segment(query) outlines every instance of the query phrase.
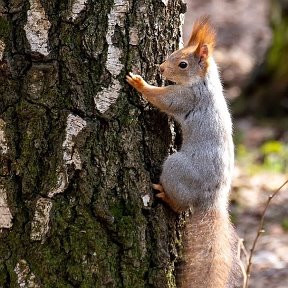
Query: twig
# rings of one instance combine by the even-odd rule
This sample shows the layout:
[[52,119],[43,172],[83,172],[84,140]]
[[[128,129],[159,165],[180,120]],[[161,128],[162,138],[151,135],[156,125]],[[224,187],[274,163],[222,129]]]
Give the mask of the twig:
[[264,227],[265,214],[268,207],[271,201],[276,195],[288,182],[288,180],[286,180],[278,189],[274,191],[274,193],[269,196],[262,214],[258,230],[251,249],[247,267],[246,272],[247,277],[246,282],[244,288],[248,288],[248,284],[250,276],[252,264],[252,259],[255,249],[257,242],[261,234],[262,234],[265,232]]
[[[247,276],[245,267],[246,266],[247,268],[248,262],[248,258],[249,256],[245,248],[244,243],[244,239],[240,238],[238,240],[238,244],[237,259],[239,259],[239,263],[240,267],[243,277],[243,286],[241,287],[245,288],[245,287],[247,280]],[[241,252],[242,250],[245,258],[245,265],[244,264],[241,259]]]

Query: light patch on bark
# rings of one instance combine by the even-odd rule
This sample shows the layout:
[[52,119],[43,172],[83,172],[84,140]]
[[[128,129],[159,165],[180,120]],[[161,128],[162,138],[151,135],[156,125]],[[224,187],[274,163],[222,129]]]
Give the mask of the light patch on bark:
[[129,44],[134,46],[135,44],[135,46],[138,45],[139,41],[138,30],[136,27],[131,27],[129,30]]
[[0,228],[11,228],[13,224],[12,225],[12,220],[13,218],[8,205],[7,198],[7,194],[5,189],[1,184],[0,189]]
[[75,143],[73,138],[77,136],[87,125],[86,121],[78,116],[72,115],[74,114],[69,114],[67,120],[66,132],[66,136],[62,146],[64,151],[63,156],[64,163],[67,165],[73,164],[75,165],[75,169],[81,169],[81,161],[80,156],[78,151],[74,149]]
[[72,115],[74,114],[69,114],[67,118],[66,134],[65,139],[62,145],[63,151],[63,155],[64,165],[58,169],[56,186],[51,189],[48,193],[48,197],[52,197],[57,194],[64,192],[64,191],[68,185],[69,180],[68,179],[68,165],[74,165],[75,170],[82,170],[82,163],[81,158],[79,152],[75,147],[74,138],[87,126],[87,122],[79,116]]
[[103,113],[107,111],[111,105],[115,103],[119,96],[119,94],[121,87],[120,82],[116,79],[114,79],[111,85],[107,88],[103,88],[103,90],[97,94],[94,98],[94,100],[96,107],[99,112]]
[[165,6],[167,6],[169,1],[170,0],[161,0],[162,2],[162,4],[163,2]]
[[4,60],[3,59],[3,56],[6,44],[5,46],[5,44],[1,39],[0,42],[0,61]]
[[143,196],[142,195],[142,199],[144,207],[147,207],[150,201],[150,196],[151,195],[147,194]]
[[114,0],[113,7],[111,11],[108,15],[108,27],[106,36],[106,40],[108,45],[107,59],[105,64],[108,71],[110,72],[114,79],[107,89],[106,87],[94,97],[94,101],[97,109],[102,113],[106,112],[109,107],[114,104],[119,96],[121,86],[119,81],[115,79],[121,72],[124,66],[120,60],[123,53],[121,49],[116,46],[113,41],[113,38],[115,31],[116,26],[121,28],[123,33],[125,34],[125,18],[129,8],[129,0]]
[[51,199],[43,198],[39,198],[36,203],[34,217],[31,224],[31,230],[30,239],[33,241],[41,241],[41,239],[43,243],[45,236],[49,230],[50,211],[53,205]]
[[0,117],[0,154],[4,155],[5,153],[6,155],[9,149],[7,142],[6,136],[5,134],[5,130],[6,122],[2,119]]
[[49,54],[48,45],[48,34],[51,24],[49,21],[44,9],[41,4],[40,0],[29,0],[30,6],[30,10],[27,11],[27,22],[24,28],[26,35],[28,41],[33,52],[38,52],[46,56]]
[[179,29],[180,33],[179,44],[179,49],[184,47],[184,40],[183,33],[183,29],[185,18],[185,14],[181,14],[179,15],[180,19],[180,24]]
[[86,7],[87,0],[74,0],[73,5],[72,3],[71,13],[68,17],[68,19],[72,19],[73,21],[77,18],[81,11],[83,11]]
[[26,260],[22,259],[20,260],[19,260],[14,269],[14,273],[15,272],[17,276],[17,280],[19,287],[24,288],[28,287],[35,288],[40,288],[40,285],[36,282],[36,278],[35,274],[31,272],[30,268]]
[[110,73],[114,76],[118,76],[123,68],[125,66],[120,62],[120,58],[122,54],[122,50],[119,48],[112,45],[109,45],[108,48],[107,59],[106,63],[106,67]]
[[108,28],[106,36],[106,40],[108,45],[108,50],[107,57],[106,66],[110,73],[115,77],[119,75],[124,66],[119,59],[122,55],[122,51],[118,48],[114,46],[113,39],[114,34],[116,25],[122,28],[123,33],[125,33],[124,27],[125,27],[125,15],[128,11],[129,7],[129,1],[125,0],[114,0],[113,7],[111,11],[108,15]]
[[51,198],[55,195],[61,193],[65,190],[68,185],[68,180],[67,173],[66,171],[64,172],[59,172],[57,175],[57,182],[55,187],[48,193],[48,197]]
[[174,153],[178,151],[176,149],[175,146],[176,132],[175,127],[175,123],[173,119],[172,118],[168,118],[169,128],[171,133],[171,137],[170,150],[174,152]]

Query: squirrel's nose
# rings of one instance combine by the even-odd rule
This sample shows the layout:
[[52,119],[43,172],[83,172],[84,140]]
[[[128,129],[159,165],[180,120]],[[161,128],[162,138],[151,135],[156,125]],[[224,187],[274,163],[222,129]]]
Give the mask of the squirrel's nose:
[[161,73],[163,73],[165,69],[164,68],[162,63],[159,67]]

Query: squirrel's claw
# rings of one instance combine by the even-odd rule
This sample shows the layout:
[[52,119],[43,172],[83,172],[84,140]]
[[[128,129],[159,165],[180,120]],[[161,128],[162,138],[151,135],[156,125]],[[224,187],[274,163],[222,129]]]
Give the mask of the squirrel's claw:
[[153,189],[160,191],[159,192],[157,195],[160,193],[164,193],[164,189],[162,185],[160,184],[152,184]]
[[165,199],[166,195],[164,192],[160,192],[155,195],[156,197],[161,199]]
[[161,199],[165,201],[166,196],[163,186],[160,184],[152,184],[153,189],[158,191],[156,195],[155,195],[156,197]]
[[136,75],[131,72],[130,71],[128,75],[126,75],[126,81],[137,90],[140,92],[142,92],[142,89],[144,85],[144,81],[142,77],[140,75]]

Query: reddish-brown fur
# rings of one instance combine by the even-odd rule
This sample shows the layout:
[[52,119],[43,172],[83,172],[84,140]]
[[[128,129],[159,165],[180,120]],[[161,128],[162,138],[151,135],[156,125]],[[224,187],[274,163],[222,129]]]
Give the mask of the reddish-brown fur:
[[235,240],[232,226],[231,226],[228,215],[212,209],[205,211],[197,211],[188,218],[183,237],[183,258],[178,268],[177,277],[177,288],[233,288],[235,284],[233,272],[235,269],[234,265],[237,265],[233,250],[235,245]]
[[211,52],[215,45],[216,41],[216,34],[209,21],[209,19],[206,15],[206,17],[202,17],[195,22],[193,26],[193,29],[191,34],[190,39],[187,44],[187,46],[193,46],[200,47],[205,44],[208,45],[211,50],[209,51]]
[[204,68],[200,71],[202,78],[206,75],[209,65],[209,59],[212,54],[216,41],[216,34],[214,29],[210,23],[208,16],[199,18],[194,24],[191,35],[186,47],[194,49],[194,53],[200,58],[202,59],[202,68]]

